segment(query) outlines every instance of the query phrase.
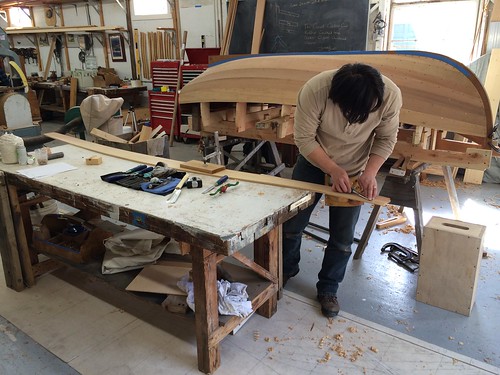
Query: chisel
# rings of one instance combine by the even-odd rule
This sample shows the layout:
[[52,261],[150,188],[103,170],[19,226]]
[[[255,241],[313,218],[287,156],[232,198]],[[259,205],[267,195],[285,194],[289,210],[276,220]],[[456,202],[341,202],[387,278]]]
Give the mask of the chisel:
[[221,185],[228,180],[228,175],[225,175],[220,178],[211,186],[210,186],[201,193],[204,194],[205,194],[209,192],[215,188]]

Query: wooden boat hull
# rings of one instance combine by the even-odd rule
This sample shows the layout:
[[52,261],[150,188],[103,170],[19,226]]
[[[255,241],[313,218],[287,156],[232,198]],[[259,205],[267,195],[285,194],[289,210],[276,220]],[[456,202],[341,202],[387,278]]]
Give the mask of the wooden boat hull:
[[487,93],[475,74],[462,64],[445,56],[421,51],[355,52],[306,54],[256,55],[230,60],[210,66],[205,72],[187,84],[180,92],[180,103],[262,103],[295,106],[298,91],[307,80],[322,71],[338,68],[347,63],[359,62],[372,65],[396,83],[402,91],[403,103],[400,119],[402,123],[439,130],[451,131],[462,135],[484,147],[488,136],[491,132],[494,118]]

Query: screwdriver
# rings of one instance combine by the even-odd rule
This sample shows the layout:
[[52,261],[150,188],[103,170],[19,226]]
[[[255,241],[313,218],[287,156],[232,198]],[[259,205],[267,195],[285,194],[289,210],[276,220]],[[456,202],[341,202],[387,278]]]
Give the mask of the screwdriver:
[[209,192],[215,188],[216,187],[221,185],[228,180],[228,176],[226,175],[224,175],[216,181],[214,185],[210,186],[201,193],[204,194],[205,194]]

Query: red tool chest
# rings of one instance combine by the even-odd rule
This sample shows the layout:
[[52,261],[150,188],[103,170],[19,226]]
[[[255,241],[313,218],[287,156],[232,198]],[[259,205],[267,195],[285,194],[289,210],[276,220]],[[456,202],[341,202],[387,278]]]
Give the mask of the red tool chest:
[[[163,130],[170,136],[173,120],[175,117],[173,136],[176,137],[180,136],[180,130],[181,116],[178,101],[178,85],[180,82],[180,61],[152,61],[151,65],[153,89],[148,91],[150,117],[152,128],[156,128],[158,126],[162,126]],[[162,91],[163,87],[166,91]]]

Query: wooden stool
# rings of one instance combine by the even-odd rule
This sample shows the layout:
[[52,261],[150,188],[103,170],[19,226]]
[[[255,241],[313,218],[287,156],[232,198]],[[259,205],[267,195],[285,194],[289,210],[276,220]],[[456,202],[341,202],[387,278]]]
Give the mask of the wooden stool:
[[[417,168],[407,172],[407,175],[400,177],[401,176],[388,175],[385,180],[379,195],[390,197],[392,204],[412,208],[414,212],[417,247],[419,254],[421,248],[423,228],[422,221],[422,211],[420,193],[420,184],[419,179],[421,171],[425,169],[426,164],[422,164]],[[354,259],[360,259],[363,253],[378,219],[382,206],[375,205],[370,216],[354,255]]]

